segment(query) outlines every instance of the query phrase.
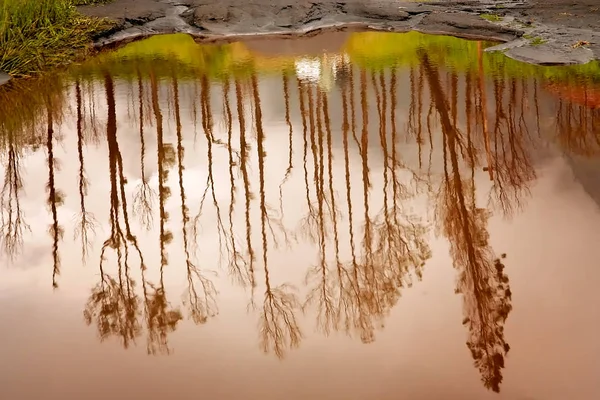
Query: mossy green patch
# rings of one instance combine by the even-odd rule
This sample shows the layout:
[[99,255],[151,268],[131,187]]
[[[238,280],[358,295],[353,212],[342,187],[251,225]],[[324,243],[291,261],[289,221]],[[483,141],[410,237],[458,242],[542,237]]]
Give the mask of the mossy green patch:
[[488,21],[493,22],[498,22],[503,20],[503,18],[502,17],[495,14],[481,14],[480,17]]

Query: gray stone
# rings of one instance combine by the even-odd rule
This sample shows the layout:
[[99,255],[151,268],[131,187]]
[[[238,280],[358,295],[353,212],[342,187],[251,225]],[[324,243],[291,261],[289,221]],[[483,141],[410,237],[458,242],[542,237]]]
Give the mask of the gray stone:
[[588,49],[580,48],[576,49],[572,49],[561,47],[556,47],[551,45],[530,46],[514,48],[507,51],[506,55],[516,60],[528,63],[542,65],[567,65],[587,63],[593,59],[593,53]]
[[395,2],[383,1],[369,1],[371,2],[351,3],[346,5],[346,12],[357,16],[376,19],[385,19],[389,21],[401,21],[410,18],[409,13],[400,8]]
[[2,85],[6,83],[10,80],[11,80],[11,76],[1,71],[0,72],[0,85]]

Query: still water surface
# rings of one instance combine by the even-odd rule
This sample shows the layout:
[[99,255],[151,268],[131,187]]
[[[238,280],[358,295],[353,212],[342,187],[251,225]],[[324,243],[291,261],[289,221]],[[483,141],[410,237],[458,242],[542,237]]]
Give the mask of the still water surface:
[[542,68],[521,64],[483,50],[491,44],[417,34],[340,33],[299,40],[258,40],[220,45],[201,45],[184,35],[159,36],[103,54],[62,74],[37,81],[16,83],[0,92],[2,145],[0,309],[0,398],[8,400],[47,399],[381,399],[498,399],[535,400],[600,398],[599,292],[600,226],[600,69],[596,64],[565,68]]

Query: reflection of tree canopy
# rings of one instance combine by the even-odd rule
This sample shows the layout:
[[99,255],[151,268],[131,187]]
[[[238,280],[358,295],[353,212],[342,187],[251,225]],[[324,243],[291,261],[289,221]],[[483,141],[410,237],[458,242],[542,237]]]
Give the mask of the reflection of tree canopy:
[[462,145],[462,135],[451,121],[448,104],[441,86],[438,72],[428,60],[427,55],[423,54],[422,59],[429,84],[433,101],[440,117],[444,138],[444,174],[436,208],[436,216],[440,229],[448,239],[455,268],[459,271],[457,286],[457,292],[463,294],[465,316],[463,323],[468,326],[470,336],[467,343],[486,388],[499,392],[502,379],[502,370],[504,366],[504,357],[510,348],[504,337],[504,323],[512,307],[510,303],[511,297],[507,276],[503,272],[504,265],[496,259],[488,241],[489,237],[486,227],[489,214],[485,209],[477,208],[475,201],[475,190],[473,182],[462,180],[459,169],[458,150]]

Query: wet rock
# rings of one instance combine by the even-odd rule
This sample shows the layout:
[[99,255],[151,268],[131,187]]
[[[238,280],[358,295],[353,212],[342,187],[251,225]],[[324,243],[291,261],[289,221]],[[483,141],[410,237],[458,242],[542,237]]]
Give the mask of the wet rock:
[[223,4],[204,4],[196,7],[193,12],[193,15],[190,22],[198,27],[207,22],[229,22],[232,15],[228,6]]
[[159,0],[117,0],[106,4],[81,6],[77,7],[78,11],[85,15],[93,17],[104,17],[119,23],[127,21],[133,25],[140,25],[153,20],[166,16],[167,10],[173,6]]
[[433,6],[429,5],[425,3],[411,2],[400,2],[396,4],[400,10],[405,12],[411,15],[416,15],[426,13],[431,13],[437,9]]
[[433,13],[424,17],[421,21],[418,27],[421,31],[429,33],[441,33],[452,34],[463,37],[486,38],[491,40],[506,41],[512,40],[523,35],[523,31],[518,29],[491,23],[483,19],[477,15],[458,13]]
[[510,49],[504,54],[519,61],[541,65],[566,65],[587,63],[593,59],[593,53],[588,49],[581,48],[569,50],[561,46],[548,45],[542,45],[533,47],[529,46]]
[[0,85],[2,85],[8,82],[11,78],[11,76],[1,71],[0,72]]
[[397,3],[386,1],[370,1],[372,2],[351,3],[346,5],[345,9],[347,13],[362,17],[377,19],[381,19],[383,18],[389,21],[401,21],[410,18],[410,14],[399,7]]
[[149,11],[129,17],[124,18],[126,19],[124,20],[132,25],[142,25],[155,20],[166,16],[165,10],[158,11]]

